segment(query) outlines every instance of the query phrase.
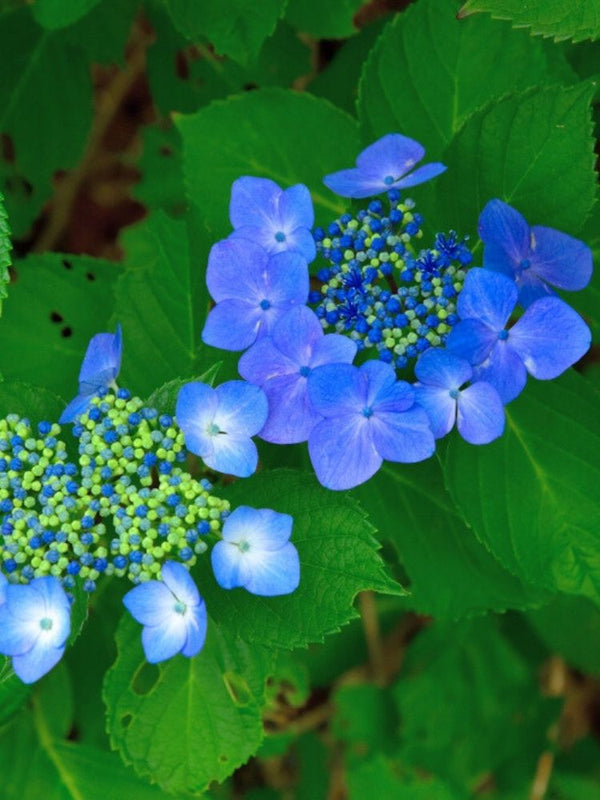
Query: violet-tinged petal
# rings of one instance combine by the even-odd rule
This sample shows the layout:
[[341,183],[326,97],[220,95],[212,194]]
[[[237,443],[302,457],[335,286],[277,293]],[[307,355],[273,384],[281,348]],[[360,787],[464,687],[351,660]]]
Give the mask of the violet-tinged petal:
[[271,309],[264,310],[258,305],[253,306],[243,300],[233,299],[220,301],[209,313],[202,334],[202,340],[207,344],[221,349],[233,351],[244,350],[254,343],[256,339],[268,332],[270,326],[269,319],[274,314]]
[[472,370],[469,361],[447,351],[432,348],[420,356],[415,367],[415,374],[420,383],[436,387],[442,387],[449,390],[457,389],[470,379],[472,375]]
[[478,227],[479,234],[485,245],[484,252],[484,267],[501,272],[506,275],[512,277],[521,260],[528,256],[530,247],[530,233],[528,224],[522,215],[515,209],[497,198],[488,202],[480,215]]
[[265,297],[271,304],[282,308],[277,317],[278,320],[293,304],[305,304],[308,298],[309,286],[309,274],[306,259],[296,252],[282,252],[271,256],[268,260],[265,270],[267,289]]
[[323,179],[324,184],[332,191],[339,196],[361,199],[380,193],[385,190],[381,188],[382,182],[379,177],[366,178],[360,170],[355,168],[342,170],[328,175]]
[[446,342],[446,346],[449,353],[474,365],[480,364],[488,358],[498,339],[498,333],[482,321],[475,319],[467,319],[460,322],[451,329]]
[[394,183],[393,188],[403,189],[418,185],[434,178],[446,171],[447,167],[443,164],[439,162],[432,162],[417,169]]
[[278,248],[274,252],[279,252],[285,248],[290,251],[299,253],[308,263],[312,262],[316,256],[316,244],[311,230],[303,227],[298,227],[287,236],[285,241],[278,243]]
[[568,304],[557,298],[552,297],[539,300],[531,305],[510,331],[508,341],[510,345],[518,354],[530,374],[539,379],[553,379],[579,360],[589,349],[591,341],[591,332],[583,320]]
[[434,386],[419,385],[415,387],[416,402],[425,410],[428,416],[432,432],[435,438],[441,438],[449,433],[453,427],[456,419],[456,400],[451,397],[448,389]]
[[377,413],[369,420],[372,430],[372,438],[376,449],[381,457],[386,460],[405,463],[415,463],[429,458],[435,452],[435,442],[430,426],[428,415],[421,407],[415,405],[405,411],[390,413]]
[[36,682],[54,667],[60,660],[64,653],[65,647],[60,647],[48,646],[41,636],[36,642],[32,648],[25,653],[13,656],[12,662],[12,666],[15,673],[24,683],[29,684]]
[[531,268],[541,278],[556,287],[567,290],[579,290],[587,286],[591,278],[593,267],[591,250],[583,242],[557,230],[541,226],[532,226],[531,231],[532,246],[531,251]]
[[161,580],[168,590],[179,600],[187,606],[194,606],[202,602],[197,588],[189,572],[183,564],[173,561],[168,561],[161,567]]
[[272,332],[273,345],[286,356],[293,360],[297,367],[308,365],[311,360],[312,353],[317,343],[324,338],[323,329],[315,313],[306,306],[300,305],[290,309],[286,314],[279,319]]
[[398,134],[392,133],[384,136],[363,150],[357,158],[356,165],[361,172],[369,176],[379,176],[382,181],[387,175],[391,176],[396,180],[411,170],[425,155],[425,150],[421,144],[411,138]]
[[217,405],[214,415],[214,424],[227,434],[236,437],[253,436],[262,428],[266,420],[268,412],[267,400],[263,392],[259,387],[244,381],[229,381],[216,387],[215,392],[217,400]]
[[525,386],[527,378],[527,371],[520,356],[511,346],[508,341],[498,341],[491,351],[488,359],[474,369],[474,380],[488,382],[496,389],[503,403],[507,404],[516,398],[521,392]]
[[499,394],[491,385],[484,382],[476,382],[459,393],[458,401],[457,426],[459,433],[467,442],[477,445],[486,444],[501,436],[504,430],[505,420],[504,408]]
[[329,364],[315,368],[308,377],[308,394],[311,402],[316,411],[326,417],[335,417],[343,413],[359,413],[367,406],[368,382],[361,375],[358,368],[348,364]]
[[182,655],[190,658],[198,654],[204,645],[207,629],[207,614],[205,602],[200,598],[199,604],[186,610],[187,632],[187,639],[181,651]]
[[145,626],[158,626],[166,624],[173,612],[174,598],[170,590],[162,581],[151,580],[140,584],[131,589],[123,596],[123,603],[131,615],[136,621]]
[[252,345],[241,357],[238,363],[238,371],[243,378],[248,381],[262,387],[267,380],[278,377],[293,375],[297,374],[299,368],[296,362],[284,354],[275,345],[272,337],[264,337]]
[[517,301],[518,291],[515,283],[504,275],[486,269],[474,268],[468,272],[457,301],[457,310],[461,320],[472,318],[480,320],[497,332],[503,330],[514,309]]
[[367,383],[366,405],[374,409],[387,400],[391,403],[392,410],[403,410],[411,406],[413,401],[412,388],[404,382],[397,384],[395,371],[390,365],[378,360],[370,360],[358,368],[361,379]]
[[261,227],[269,223],[272,218],[277,215],[279,199],[283,191],[276,183],[268,179],[249,176],[243,176],[236,180],[232,186],[229,213],[232,226],[236,228],[246,225]]
[[207,286],[212,297],[217,303],[226,300],[236,299],[249,303],[260,302],[261,296],[264,286],[264,277],[268,256],[267,252],[258,244],[254,242],[230,237],[215,244],[210,251],[206,277]]
[[157,663],[168,659],[181,652],[187,641],[187,627],[184,615],[174,612],[167,623],[155,626],[145,626],[142,631],[142,643],[146,659],[150,663]]
[[333,334],[327,334],[320,339],[315,346],[310,364],[312,368],[329,363],[351,363],[357,351],[357,346],[355,342],[348,337],[340,334],[331,333]]
[[279,444],[292,444],[306,441],[314,425],[322,419],[321,415],[315,411],[308,397],[307,378],[296,371],[296,373],[283,375],[267,380],[262,387],[267,397],[269,408],[269,413],[266,423],[259,433],[260,437],[266,441]]
[[318,479],[324,487],[336,490],[349,489],[362,483],[374,475],[382,464],[382,458],[375,448],[367,418],[355,413],[323,420],[314,427],[309,438],[309,454]]

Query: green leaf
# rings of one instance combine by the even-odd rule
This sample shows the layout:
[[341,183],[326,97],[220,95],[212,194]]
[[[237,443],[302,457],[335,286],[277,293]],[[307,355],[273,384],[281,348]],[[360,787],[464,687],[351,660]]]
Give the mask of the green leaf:
[[[92,89],[88,64],[81,51],[66,40],[63,32],[46,31],[32,20],[30,9],[25,8],[3,16],[0,28],[0,52],[11,53],[0,73],[0,133],[8,137],[9,147],[4,147],[0,162],[0,189],[4,194],[15,236],[23,236],[51,192],[51,180],[56,170],[72,167],[81,155],[91,120],[92,106]],[[60,87],[60,103],[56,98],[56,87]]]
[[563,595],[557,595],[548,605],[528,613],[527,618],[538,635],[552,652],[560,654],[571,666],[600,677],[600,610],[586,598]]
[[197,792],[214,780],[221,781],[257,750],[263,737],[261,713],[265,700],[265,683],[273,664],[273,653],[255,644],[250,645],[240,638],[230,638],[211,618],[206,642],[200,654],[191,660],[180,655],[157,666],[145,662],[140,641],[140,626],[125,615],[117,632],[118,659],[106,676],[104,691],[109,732],[113,746],[118,748],[125,762],[134,766],[138,774],[160,784],[166,790],[172,792]]
[[319,641],[357,615],[352,603],[357,593],[367,589],[394,594],[403,594],[401,587],[386,574],[383,563],[377,552],[379,545],[373,537],[374,530],[356,502],[342,494],[332,493],[319,486],[314,478],[285,470],[259,474],[247,480],[237,482],[219,492],[234,506],[250,503],[257,508],[267,507],[294,516],[292,541],[299,551],[301,570],[300,587],[290,595],[270,598],[254,596],[240,588],[225,592],[216,583],[207,557],[199,560],[198,571],[201,577],[199,583],[211,614],[219,628],[233,636],[241,636],[264,645],[291,648]]
[[175,411],[177,398],[180,390],[183,385],[192,381],[199,381],[213,386],[220,367],[220,363],[216,363],[200,376],[183,379],[180,378],[172,380],[155,390],[149,397],[146,402],[147,406],[157,409],[161,413],[174,415]]
[[0,658],[0,725],[4,723],[10,717],[21,707],[29,695],[31,690],[31,686],[23,683],[13,672],[9,658],[2,656]]
[[378,529],[380,538],[387,539],[393,543],[410,580],[408,605],[418,612],[449,620],[493,610],[498,611],[527,608],[544,601],[545,596],[543,592],[521,582],[505,568],[476,537],[462,519],[444,487],[439,464],[434,458],[420,464],[400,465],[386,464],[374,479],[354,492]]
[[[368,142],[390,132],[397,131],[416,139],[424,145],[431,160],[439,160],[443,151],[471,113],[495,97],[530,87],[547,79],[547,63],[542,43],[486,18],[475,18],[459,23],[455,18],[459,3],[449,0],[420,0],[388,24],[364,67],[359,89],[359,114],[364,142]],[[478,166],[476,150],[469,152],[469,160]]]
[[227,236],[231,230],[228,215],[231,183],[243,174],[270,178],[284,187],[301,182],[308,185],[313,197],[317,219],[326,222],[343,212],[345,204],[321,185],[324,174],[352,163],[360,149],[354,120],[327,102],[309,95],[275,89],[263,89],[212,104],[194,115],[176,120],[184,141],[184,173],[190,198],[215,239]]
[[345,755],[348,764],[380,752],[393,753],[397,748],[396,736],[399,722],[394,703],[389,690],[370,684],[354,686],[342,686],[332,695],[335,711],[331,726],[331,732],[336,740],[345,745]]
[[44,388],[12,380],[0,382],[0,417],[4,417],[10,413],[16,413],[23,417],[27,417],[33,425],[43,420],[52,421],[57,420],[64,408],[64,403],[61,398]]
[[11,233],[7,218],[7,214],[4,205],[4,198],[0,193],[0,314],[2,309],[2,299],[7,298],[7,286],[10,280],[9,270],[8,269],[12,262],[11,257],[11,253],[12,247],[10,237]]
[[114,280],[119,270],[118,265],[84,256],[47,254],[30,256],[18,264],[18,278],[5,305],[0,332],[0,371],[9,382],[14,380],[42,386],[64,398],[70,398],[77,393],[77,377],[90,337],[106,329],[113,305],[112,294]]
[[220,55],[227,55],[244,65],[256,57],[264,40],[274,31],[284,6],[283,0],[263,0],[258,4],[250,0],[222,0],[217,4],[200,4],[195,0],[164,0],[175,25],[188,39],[195,42],[208,39]]
[[532,0],[524,4],[521,0],[467,0],[460,12],[461,17],[476,12],[490,12],[493,17],[510,20],[514,26],[531,28],[531,33],[554,37],[556,40],[569,39],[580,41],[586,39],[597,39],[600,35],[600,0],[572,0],[567,4],[559,0]]
[[[173,220],[162,212],[158,212],[128,231],[123,242],[126,255],[125,270],[116,284],[115,320],[121,321],[124,336],[123,373],[129,387],[141,397],[147,396],[160,385],[176,378],[190,378],[203,372],[209,364],[208,350],[201,342],[201,331],[209,301],[204,279],[203,264],[191,260],[187,229],[183,221]],[[206,243],[205,260],[209,250]]]
[[506,409],[507,420],[505,434],[493,444],[475,448],[456,436],[449,441],[443,460],[446,484],[458,507],[479,538],[507,568],[523,580],[555,591],[586,596],[600,603],[600,508],[596,499],[600,480],[600,426],[597,396],[592,386],[571,370],[556,381],[537,382],[531,379],[522,396]]
[[92,8],[98,4],[99,0],[71,0],[67,3],[62,0],[37,0],[32,7],[33,15],[37,22],[45,28],[51,30],[58,29],[70,25],[88,13]]
[[461,797],[467,796],[467,789],[473,790],[483,775],[515,760],[526,775],[534,774],[536,762],[544,746],[547,726],[558,711],[551,702],[540,696],[534,669],[499,632],[494,618],[489,617],[455,625],[435,624],[418,635],[408,650],[401,677],[394,690],[402,723],[401,755],[413,766],[441,776],[462,789]]
[[555,87],[542,88],[506,97],[473,114],[466,122],[443,156],[444,163],[449,165],[448,171],[439,178],[436,188],[438,218],[448,227],[464,232],[475,231],[479,213],[490,198],[498,197],[513,205],[533,224],[542,224],[577,235],[594,204],[596,189],[590,107],[594,86],[588,83],[569,88]]
[[459,800],[458,796],[444,783],[439,778],[411,772],[402,765],[382,755],[378,755],[370,759],[352,765],[347,774],[349,794],[349,800],[363,800],[367,797],[376,797],[386,800],[394,798],[402,798],[402,800]]
[[322,38],[339,39],[351,36],[356,33],[358,29],[355,23],[355,17],[361,6],[365,4],[365,0],[330,0],[326,3],[319,2],[319,0],[289,0],[286,9],[286,20],[299,30],[320,39]]
[[145,126],[142,131],[143,147],[141,156],[136,166],[141,172],[141,180],[134,186],[133,195],[151,210],[162,210],[175,217],[182,216],[186,208],[185,191],[183,177],[181,136],[173,125],[160,125]]
[[131,32],[133,19],[139,5],[138,0],[102,0],[88,13],[64,31],[65,39],[72,44],[84,50],[88,60],[92,62],[99,62],[103,64],[115,64],[124,65],[126,44]]

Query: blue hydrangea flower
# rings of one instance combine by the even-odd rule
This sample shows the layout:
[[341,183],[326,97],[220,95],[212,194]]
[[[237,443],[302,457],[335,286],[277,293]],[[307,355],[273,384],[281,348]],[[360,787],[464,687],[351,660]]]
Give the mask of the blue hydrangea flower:
[[204,343],[227,350],[244,350],[264,335],[269,334],[277,320],[293,306],[306,303],[309,289],[309,278],[307,262],[300,254],[291,252],[283,252],[270,256],[260,245],[241,239],[229,239],[217,243],[211,250],[207,272],[207,284],[211,295],[217,304],[209,313],[202,335]]
[[113,385],[120,370],[122,351],[121,325],[117,325],[116,334],[104,333],[96,334],[90,341],[79,374],[79,394],[68,405],[63,412],[59,420],[61,424],[71,422],[88,409],[92,398],[99,390]]
[[0,653],[12,657],[12,666],[18,677],[25,683],[33,683],[55,666],[63,655],[70,630],[70,605],[67,596],[58,579],[51,575],[34,579],[30,584],[7,584],[4,578],[1,592],[5,600],[0,605]]
[[192,657],[198,654],[202,648],[205,640],[207,625],[206,607],[190,574],[181,563],[168,561],[164,564],[161,571],[162,579],[146,581],[133,588],[123,598],[124,604],[135,620],[144,626],[142,632],[142,643],[147,662],[156,663],[169,659],[179,653],[187,657]]
[[455,423],[461,436],[471,444],[486,444],[497,438],[503,433],[505,421],[504,408],[498,392],[487,382],[478,381],[465,388],[460,388],[472,379],[473,369],[467,361],[445,351],[431,349],[422,355],[416,365],[415,372],[419,382],[415,387],[417,403],[425,409],[429,417],[433,434],[437,439],[445,436],[453,427]]
[[474,372],[476,379],[486,381],[495,387],[504,403],[508,403],[520,394],[525,385],[528,373],[539,379],[553,379],[579,360],[589,349],[591,338],[590,330],[580,316],[567,304],[556,297],[545,297],[535,301],[512,327],[506,327],[517,303],[518,289],[514,282],[500,273],[478,268],[469,272],[458,300],[457,308],[461,321],[454,327],[447,340],[447,348],[476,367]]
[[288,594],[298,588],[300,577],[300,567],[298,553],[295,547],[289,540],[292,532],[293,517],[267,509],[256,509],[241,505],[227,518],[222,533],[222,540],[215,545],[211,554],[213,571],[220,586],[226,589],[241,587],[254,594],[267,597]]
[[270,254],[286,251],[298,252],[310,263],[315,257],[316,253],[315,244],[311,230],[314,223],[314,212],[310,192],[306,186],[299,184],[283,190],[273,181],[261,178],[245,176],[236,180],[232,187],[230,207],[230,219],[234,229],[232,237],[245,239],[258,243]]
[[309,377],[308,386],[310,400],[315,408],[325,419],[317,424],[309,436],[309,454],[318,479],[327,488],[339,490],[351,488],[369,479],[379,468],[384,460],[400,462],[416,462],[427,458],[434,453],[435,443],[426,412],[414,403],[414,389],[405,381],[396,381],[394,369],[389,365],[379,361],[369,361],[360,367],[345,364],[325,365],[314,370]]
[[176,419],[183,433],[188,450],[201,457],[206,465],[214,470],[239,477],[247,477],[255,471],[258,460],[257,448],[251,437],[258,433],[266,422],[268,411],[267,397],[259,387],[242,381],[229,381],[215,388],[200,382],[188,383],[180,389],[176,406]]
[[425,156],[425,150],[418,142],[399,134],[388,134],[361,152],[356,161],[356,168],[342,170],[324,177],[324,184],[339,196],[354,198],[367,198],[394,189],[408,188],[432,179],[447,169],[442,163],[429,163],[413,171],[413,167]]
[[584,243],[562,232],[543,226],[530,226],[519,212],[504,202],[495,199],[487,203],[479,218],[479,234],[485,245],[483,261],[484,267],[500,272],[515,280],[519,289],[519,303],[526,308],[536,299],[553,294],[551,286],[569,290],[580,290],[588,284],[592,273],[592,252]]
[[347,337],[337,334],[324,334],[321,324],[315,314],[304,305],[292,309],[274,325],[271,337],[264,338],[254,344],[240,359],[238,369],[243,378],[261,387],[267,396],[269,407],[269,417],[259,436],[267,441],[282,444],[295,443],[305,441],[313,427],[322,417],[314,410],[308,398],[307,379],[313,369],[324,364],[344,362],[351,363],[356,352],[356,344]]

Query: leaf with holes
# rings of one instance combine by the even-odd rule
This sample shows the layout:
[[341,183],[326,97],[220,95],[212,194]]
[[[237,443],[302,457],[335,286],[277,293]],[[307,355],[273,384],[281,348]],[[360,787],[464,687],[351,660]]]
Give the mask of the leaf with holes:
[[390,594],[404,595],[402,588],[386,574],[383,562],[378,553],[379,544],[373,537],[374,529],[357,503],[343,494],[330,492],[318,485],[314,477],[284,469],[259,474],[247,480],[235,483],[219,492],[234,507],[248,503],[257,508],[269,508],[292,515],[294,522],[291,540],[299,551],[301,576],[299,588],[290,595],[270,598],[254,596],[242,589],[223,592],[214,579],[208,559],[200,559],[198,564],[199,584],[213,618],[221,630],[265,645],[292,648],[323,640],[325,635],[337,630],[358,614],[352,605],[355,596],[361,591],[369,589]]
[[226,236],[232,231],[228,219],[230,191],[233,181],[243,175],[253,175],[272,179],[284,188],[297,183],[305,183],[311,191],[317,219],[326,222],[343,212],[345,203],[325,189],[321,181],[325,174],[352,163],[360,149],[356,125],[352,118],[326,101],[309,95],[275,89],[264,89],[214,103],[191,116],[178,118],[177,124],[182,134],[184,147],[184,173],[190,200],[195,206],[215,239]]
[[206,643],[199,655],[192,659],[179,655],[157,666],[146,664],[140,642],[140,626],[126,615],[121,622],[117,633],[118,659],[105,678],[104,692],[109,732],[113,746],[118,748],[125,762],[133,765],[137,772],[171,792],[198,792],[214,780],[221,781],[258,749],[263,737],[261,713],[265,700],[265,684],[274,664],[274,654],[267,649],[230,636],[210,618]]
[[579,41],[586,39],[598,39],[600,35],[600,0],[570,0],[567,4],[562,0],[531,0],[525,4],[520,0],[467,0],[460,12],[461,18],[476,12],[490,12],[494,18],[510,20],[515,27],[529,27],[532,33],[553,37],[557,40],[568,39]]
[[[4,60],[0,76],[0,132],[4,139],[0,162],[0,190],[4,193],[14,234],[19,237],[25,233],[51,192],[51,180],[56,170],[72,167],[82,154],[92,115],[92,89],[88,65],[82,51],[68,42],[65,31],[46,31],[34,22],[29,8],[22,8],[3,16],[0,28],[0,52],[12,54]],[[47,101],[56,94],[56,87],[60,87],[60,103]]]
[[449,441],[443,459],[446,484],[457,506],[478,537],[506,567],[523,580],[554,591],[587,596],[600,604],[600,507],[597,501],[600,478],[600,422],[596,392],[587,381],[571,371],[555,381],[536,382],[531,380],[524,393],[506,409],[507,423],[504,435],[494,443],[483,447],[470,446],[457,436]]
[[56,254],[30,256],[18,264],[17,277],[5,306],[0,332],[0,371],[7,381],[20,381],[34,385],[40,385],[68,400],[76,394],[79,370],[90,338],[97,333],[108,330],[108,323],[113,307],[113,288],[115,279],[120,269],[118,265],[84,256],[63,256]]
[[444,219],[444,225],[463,232],[475,231],[479,214],[488,200],[497,197],[513,205],[533,224],[542,224],[573,234],[580,231],[595,201],[596,185],[590,103],[595,90],[593,84],[586,83],[571,87],[546,87],[508,96],[474,113],[465,123],[444,154],[443,160],[450,168],[440,178],[436,191],[438,219]]
[[[494,98],[548,81],[548,63],[542,42],[530,38],[526,33],[513,31],[508,25],[496,23],[488,18],[478,17],[458,23],[455,18],[459,3],[451,0],[420,0],[388,24],[364,65],[359,90],[359,115],[363,137],[366,143],[394,130],[416,139],[424,145],[431,160],[439,160],[444,150],[470,114]],[[469,154],[470,161],[476,161],[475,150]],[[400,74],[410,79],[398,80]]]

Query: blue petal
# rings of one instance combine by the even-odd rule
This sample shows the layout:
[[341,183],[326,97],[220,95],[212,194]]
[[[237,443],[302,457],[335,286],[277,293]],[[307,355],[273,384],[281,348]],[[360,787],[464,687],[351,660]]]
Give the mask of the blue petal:
[[187,606],[193,606],[198,604],[201,600],[198,590],[188,570],[182,563],[171,561],[166,561],[161,568],[161,579],[174,596]]
[[515,307],[517,300],[518,291],[515,283],[503,275],[486,269],[476,268],[469,270],[462,289],[458,297],[457,306],[458,313],[462,320],[471,318],[480,320],[497,332],[503,330]]
[[[220,301],[209,313],[202,334],[202,340],[207,344],[224,350],[237,351],[246,349],[250,346],[262,335],[268,332],[269,324],[267,313],[258,304],[252,305],[246,301],[237,299]],[[269,317],[273,317],[273,310],[269,309]]]
[[372,178],[366,179],[361,171],[355,168],[342,170],[328,175],[323,179],[324,184],[332,191],[340,196],[358,199],[369,197],[382,192],[387,188],[382,182],[380,178]]
[[67,596],[59,580],[53,576],[44,576],[35,579],[28,585],[31,590],[37,592],[39,597],[43,599],[43,605],[48,616],[52,616],[53,624],[51,631],[44,634],[45,638],[50,640],[53,645],[57,647],[63,645],[70,633],[70,625],[71,607]]
[[157,663],[169,659],[184,649],[188,636],[187,625],[185,619],[185,615],[174,612],[166,623],[151,627],[147,626],[142,629],[142,644],[146,658],[149,663]]
[[392,404],[394,410],[402,410],[412,405],[413,395],[411,387],[405,382],[397,382],[395,370],[390,365],[378,360],[369,360],[359,368],[361,379],[367,383],[366,405],[373,409],[378,408],[383,403]]
[[162,581],[150,580],[136,586],[124,595],[123,600],[124,605],[135,620],[146,626],[157,626],[166,624],[173,613],[174,606],[176,601],[171,591]]
[[4,574],[0,572],[0,607],[6,600],[6,589],[9,584],[7,579]]
[[204,463],[210,468],[221,473],[238,477],[248,477],[255,472],[258,462],[258,454],[255,443],[250,438],[238,438],[228,435],[216,435],[214,439],[214,446],[213,453],[203,458]]
[[211,552],[211,563],[214,575],[217,582],[223,589],[230,589],[241,587],[240,576],[240,572],[243,554],[237,546],[224,541],[220,541],[215,544]]
[[534,302],[542,297],[555,296],[555,293],[550,286],[537,276],[534,270],[530,269],[525,272],[521,272],[517,277],[516,282],[519,290],[518,301],[522,308],[526,309]]
[[286,249],[300,254],[309,263],[313,261],[316,256],[316,244],[311,230],[306,228],[298,228],[287,236],[287,240],[279,245],[282,251],[283,245],[287,245]]
[[277,512],[271,509],[257,509],[247,506],[238,506],[227,518],[223,527],[222,536],[223,540],[229,543],[237,544],[243,541],[249,543],[251,547],[263,550],[277,550],[288,542],[292,533],[293,519],[290,515]]
[[63,411],[59,419],[59,424],[65,424],[73,421],[88,409],[94,396],[94,392],[89,394],[78,395],[71,401]]
[[405,463],[414,463],[430,457],[435,452],[435,443],[427,413],[420,407],[416,405],[407,410],[395,413],[376,413],[369,421],[372,431],[372,438],[376,449],[381,457],[386,460]]
[[471,378],[472,370],[468,360],[459,357],[449,352],[435,349],[430,349],[419,358],[415,367],[415,374],[420,383],[449,390],[457,389]]
[[90,341],[79,374],[79,392],[84,395],[92,393],[98,388],[108,386],[117,376],[120,370],[122,350],[121,328],[118,324],[116,334],[102,333],[95,335]]
[[316,343],[310,363],[311,368],[330,363],[351,363],[356,355],[357,349],[356,343],[348,337],[340,334],[326,334]]
[[264,272],[269,254],[259,245],[254,242],[230,237],[217,243],[211,248],[206,276],[207,285],[212,298],[218,303],[224,300],[238,299],[252,304],[255,300],[258,304],[264,295],[265,283]]
[[448,389],[431,386],[415,386],[416,401],[426,412],[428,416],[431,429],[435,438],[441,438],[449,433],[454,425],[456,417],[456,402],[450,395]]
[[0,607],[0,653],[8,656],[12,656],[29,651],[34,645],[40,633],[39,620],[32,623],[25,623],[11,615],[7,602]]
[[466,389],[460,392],[458,400],[457,427],[460,434],[467,442],[477,445],[486,444],[501,436],[504,430],[505,421],[504,408],[499,394],[491,385],[484,382],[476,382]]
[[193,453],[200,456],[209,455],[213,452],[213,441],[214,437],[209,434],[209,427],[213,423],[218,404],[217,396],[215,390],[208,385],[201,382],[191,382],[181,387],[177,400],[176,407],[176,419],[185,436],[186,447]]
[[187,638],[184,646],[181,651],[184,656],[189,657],[193,657],[200,652],[205,642],[207,627],[207,618],[206,605],[201,598],[200,603],[186,612],[187,632]]
[[283,228],[290,231],[294,231],[299,228],[311,229],[314,224],[314,212],[311,195],[307,187],[302,184],[297,184],[283,191],[279,200],[279,211]]
[[214,416],[214,422],[222,432],[238,437],[250,437],[258,433],[265,423],[268,413],[268,404],[265,394],[258,386],[242,381],[230,381],[216,387],[217,406]]
[[279,199],[282,193],[281,188],[274,182],[268,179],[248,176],[243,176],[235,181],[232,186],[230,205],[230,220],[233,227],[237,228],[247,225],[261,227],[269,223],[272,218],[277,215]]
[[308,376],[308,394],[311,402],[316,411],[326,417],[334,417],[344,413],[359,413],[367,406],[368,384],[366,376],[362,376],[358,368],[348,364],[330,364],[315,368]]
[[531,305],[510,331],[508,340],[512,348],[518,353],[529,373],[539,379],[553,379],[579,360],[588,351],[591,341],[591,333],[584,321],[568,304],[557,298],[549,297],[537,301]]
[[296,252],[282,252],[271,256],[268,261],[265,270],[267,289],[265,296],[273,305],[281,306],[283,312],[287,311],[292,304],[305,304],[308,298],[309,286],[309,274],[306,259]]
[[510,345],[508,341],[498,341],[491,351],[489,357],[482,365],[475,368],[474,373],[474,378],[479,381],[489,382],[497,391],[503,403],[507,404],[516,398],[521,392],[525,386],[527,378],[527,372],[520,356]]
[[438,162],[433,162],[420,167],[393,184],[394,188],[402,189],[418,185],[434,178],[446,171],[447,167],[443,164]]
[[483,263],[486,268],[500,272],[512,278],[522,259],[529,257],[530,245],[530,232],[528,224],[522,215],[512,207],[497,198],[488,202],[480,215],[478,229],[481,238],[485,245]]
[[245,553],[242,558],[241,567],[241,586],[249,592],[258,596],[270,597],[285,595],[291,593],[297,589],[300,581],[300,565],[298,553],[294,545],[289,542],[282,547],[273,551],[262,551]]
[[272,337],[264,337],[252,345],[240,358],[238,364],[238,371],[241,377],[250,382],[262,387],[268,379],[298,374],[299,365],[294,361],[285,355],[274,345]]
[[306,306],[297,306],[288,311],[278,322],[274,327],[272,332],[273,344],[299,367],[310,364],[313,349],[324,336],[322,327],[316,315]]
[[467,319],[460,322],[451,330],[446,342],[446,347],[450,353],[467,361],[472,365],[478,365],[485,361],[498,340],[498,333],[486,324],[476,319]]
[[309,454],[318,479],[323,486],[336,490],[349,489],[362,483],[374,475],[381,465],[382,459],[374,445],[368,420],[359,413],[355,413],[323,420],[315,426],[309,437]]
[[397,179],[409,172],[425,155],[425,150],[419,142],[399,134],[387,134],[362,151],[356,161],[356,165],[363,174],[370,177],[379,176],[383,187],[383,180],[386,176],[390,175]]
[[532,244],[531,267],[539,277],[551,284],[565,290],[579,290],[587,286],[591,278],[593,267],[591,250],[583,242],[568,235],[550,228],[539,226],[532,226]]
[[14,656],[12,660],[13,669],[16,674],[23,682],[28,684],[33,683],[41,678],[55,666],[61,658],[66,648],[62,647],[47,646],[41,637],[34,646],[26,653]]
[[296,370],[294,374],[282,375],[268,380],[262,387],[268,399],[269,412],[267,420],[260,432],[260,437],[266,441],[279,444],[290,444],[299,443],[307,440],[313,427],[323,418],[313,407],[308,396],[307,378],[302,375]]

